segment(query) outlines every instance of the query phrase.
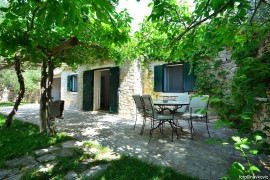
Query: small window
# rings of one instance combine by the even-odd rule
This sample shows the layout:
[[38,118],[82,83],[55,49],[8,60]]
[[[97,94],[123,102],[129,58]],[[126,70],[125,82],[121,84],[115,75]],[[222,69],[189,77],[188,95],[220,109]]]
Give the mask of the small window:
[[182,64],[167,64],[154,66],[154,91],[159,92],[193,92],[195,84],[196,78],[194,74],[194,71],[190,72],[190,68],[188,63],[184,63]]
[[78,75],[76,74],[74,75],[70,75],[66,78],[68,78],[67,81],[67,90],[73,92],[77,92],[78,90]]
[[181,64],[177,64],[179,65],[169,65],[165,66],[164,71],[165,69],[164,76],[164,91],[167,92],[183,92],[183,65]]

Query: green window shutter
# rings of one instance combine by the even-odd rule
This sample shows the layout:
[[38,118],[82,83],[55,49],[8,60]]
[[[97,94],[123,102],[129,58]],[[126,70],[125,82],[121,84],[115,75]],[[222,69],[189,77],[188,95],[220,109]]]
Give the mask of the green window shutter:
[[67,78],[67,91],[72,91],[73,83],[72,79],[72,75],[68,75]]
[[154,91],[157,92],[163,92],[164,88],[164,66],[162,65],[156,65],[158,66],[154,66]]
[[85,71],[83,74],[83,110],[88,111],[93,111],[93,93],[94,77],[94,71],[92,70],[90,71]]
[[194,90],[195,85],[196,77],[194,73],[194,69],[193,68],[191,72],[189,75],[190,67],[189,63],[184,63],[184,91],[187,92],[193,92]]
[[118,113],[119,99],[118,95],[119,81],[119,67],[114,67],[110,69],[110,107],[109,111],[112,113]]

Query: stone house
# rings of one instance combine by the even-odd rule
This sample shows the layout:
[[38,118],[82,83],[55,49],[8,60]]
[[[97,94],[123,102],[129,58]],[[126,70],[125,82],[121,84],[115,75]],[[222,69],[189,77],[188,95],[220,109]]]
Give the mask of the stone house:
[[[135,106],[132,97],[133,94],[151,94],[154,99],[158,97],[160,93],[166,92],[175,93],[193,93],[196,79],[193,72],[189,72],[189,65],[186,63],[178,63],[154,62],[147,68],[141,67],[140,58],[133,61],[125,61],[122,65],[117,65],[111,62],[108,62],[100,64],[85,65],[78,67],[77,71],[75,72],[68,70],[55,72],[52,92],[53,100],[58,100],[60,99],[65,101],[65,108],[71,109],[75,109],[83,111],[103,111],[117,114],[123,117],[131,118],[135,117]],[[222,60],[221,68],[227,68],[230,73],[235,65],[230,61],[228,61],[228,53],[226,51],[221,52],[218,60]]]

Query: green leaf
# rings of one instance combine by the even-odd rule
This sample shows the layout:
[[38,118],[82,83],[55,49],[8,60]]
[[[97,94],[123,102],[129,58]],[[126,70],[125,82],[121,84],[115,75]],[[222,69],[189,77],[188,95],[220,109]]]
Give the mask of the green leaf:
[[255,135],[255,138],[258,142],[258,140],[262,140],[262,136],[259,135]]
[[234,166],[232,167],[241,171],[241,172],[245,170],[245,168],[242,164],[238,162],[234,162],[232,166]]
[[17,19],[17,15],[16,17],[15,15],[11,13],[7,13],[5,16],[5,18],[10,19]]
[[4,12],[8,12],[8,8],[2,7],[1,6],[0,11]]
[[250,149],[250,147],[249,146],[245,144],[241,144],[240,147],[246,149]]
[[261,171],[257,168],[259,167],[253,166],[251,166],[249,170],[251,171],[255,171],[259,172]]
[[229,180],[229,178],[227,177],[224,177],[220,178],[220,180]]
[[244,119],[245,120],[250,120],[250,116],[247,114],[243,114],[245,113],[241,114],[240,113],[240,117]]
[[232,136],[232,139],[236,142],[241,142],[241,138],[238,136]]
[[239,177],[239,175],[243,175],[244,174],[241,170],[233,168],[231,168],[227,170],[227,174],[230,176],[236,178],[234,177]]
[[258,152],[258,150],[254,149],[253,149],[249,151],[251,154],[257,154]]

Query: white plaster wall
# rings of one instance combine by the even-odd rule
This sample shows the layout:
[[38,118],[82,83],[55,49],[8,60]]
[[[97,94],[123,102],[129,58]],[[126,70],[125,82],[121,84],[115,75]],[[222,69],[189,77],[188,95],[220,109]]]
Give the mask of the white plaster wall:
[[61,95],[61,78],[59,77],[60,78],[55,78],[53,79],[52,90],[52,95],[53,101],[60,100],[61,97],[60,93]]
[[78,93],[76,92],[71,92],[67,90],[67,76],[75,73],[71,71],[62,71],[61,74],[61,100],[64,100],[65,102],[65,108],[68,109],[77,109],[78,102],[77,97]]

